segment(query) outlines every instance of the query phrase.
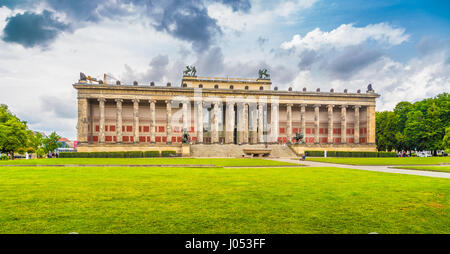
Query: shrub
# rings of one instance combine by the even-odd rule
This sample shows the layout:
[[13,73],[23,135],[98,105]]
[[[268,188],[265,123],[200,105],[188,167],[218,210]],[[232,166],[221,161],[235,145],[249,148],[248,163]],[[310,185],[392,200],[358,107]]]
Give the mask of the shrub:
[[145,151],[143,155],[143,157],[147,158],[152,157],[160,157],[160,155],[159,151]]
[[318,157],[323,157],[324,155],[324,151],[305,151],[305,155],[307,156]]
[[162,151],[161,153],[161,157],[173,157],[177,156],[176,151]]
[[10,159],[9,156],[5,155],[1,155],[0,158],[0,160],[9,160]]

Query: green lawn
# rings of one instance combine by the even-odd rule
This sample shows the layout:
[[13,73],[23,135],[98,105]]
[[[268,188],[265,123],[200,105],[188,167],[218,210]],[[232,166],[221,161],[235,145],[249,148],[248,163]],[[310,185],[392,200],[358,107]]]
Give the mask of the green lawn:
[[244,158],[57,158],[51,159],[15,160],[0,161],[0,166],[3,165],[78,165],[82,164],[91,165],[162,165],[175,165],[184,164],[186,165],[191,164],[202,165],[229,166],[273,166],[294,165],[298,165],[293,163],[275,161],[262,159]]
[[396,167],[394,168],[405,169],[419,170],[432,171],[445,172],[450,173],[450,166],[399,166],[401,167]]
[[376,158],[339,158],[331,157],[323,158],[311,157],[307,157],[307,160],[322,162],[334,163],[356,165],[435,165],[441,163],[450,163],[450,157],[398,157]]
[[450,212],[449,208],[450,180],[446,179],[336,168],[313,168],[309,167],[232,169],[218,168],[71,167],[0,167],[0,233],[67,233],[71,232],[86,233],[359,233],[366,234],[370,232],[387,233],[450,233]]

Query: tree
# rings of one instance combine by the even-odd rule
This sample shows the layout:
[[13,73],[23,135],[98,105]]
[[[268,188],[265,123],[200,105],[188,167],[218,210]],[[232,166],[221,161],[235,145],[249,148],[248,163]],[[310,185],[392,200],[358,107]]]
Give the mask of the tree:
[[43,139],[43,146],[45,153],[53,152],[54,151],[58,148],[62,146],[63,145],[59,142],[58,141],[61,137],[54,132],[51,133],[51,134]]
[[448,127],[447,127],[445,131],[445,135],[443,139],[443,143],[442,145],[446,151],[448,153],[447,151],[450,150],[450,126]]
[[21,148],[26,147],[28,139],[28,135],[26,123],[22,122],[18,119],[14,117],[8,120],[4,123],[0,123],[0,152],[10,153],[12,159],[14,159],[14,152]]
[[394,112],[386,111],[381,112],[376,112],[376,141],[377,149],[383,151],[387,150],[390,151],[397,147],[396,136],[398,132],[397,118]]
[[43,143],[43,139],[42,134],[41,134],[38,132],[34,133],[33,131],[29,131],[29,142],[28,146],[34,149],[34,151],[37,151],[41,146],[42,148]]

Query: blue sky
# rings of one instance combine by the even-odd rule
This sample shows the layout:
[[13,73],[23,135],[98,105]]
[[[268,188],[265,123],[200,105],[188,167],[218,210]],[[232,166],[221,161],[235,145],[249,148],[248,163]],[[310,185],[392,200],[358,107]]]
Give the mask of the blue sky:
[[32,129],[48,132],[55,131],[69,138],[76,137],[76,94],[71,85],[77,80],[80,71],[100,78],[105,72],[128,84],[136,80],[146,85],[153,80],[158,86],[169,82],[179,84],[184,65],[196,65],[199,76],[256,77],[258,68],[268,68],[274,85],[284,90],[291,86],[295,90],[321,88],[322,92],[330,89],[355,91],[359,89],[365,91],[367,84],[372,83],[375,91],[382,95],[377,102],[377,110],[391,110],[400,100],[415,101],[450,90],[450,2],[436,1],[289,0],[273,1],[227,0],[176,1],[136,0],[0,0],[0,103],[6,103],[14,113],[27,121]]

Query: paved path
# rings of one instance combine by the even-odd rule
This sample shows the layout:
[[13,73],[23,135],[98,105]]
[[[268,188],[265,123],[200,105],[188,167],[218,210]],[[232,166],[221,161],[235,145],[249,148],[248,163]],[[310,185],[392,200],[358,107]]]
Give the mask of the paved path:
[[[270,159],[277,161],[295,163],[313,167],[334,167],[352,169],[357,169],[362,170],[382,172],[391,173],[396,173],[414,175],[433,177],[444,178],[450,178],[450,173],[431,171],[409,170],[405,169],[401,169],[391,168],[394,166],[378,166],[356,165],[350,165],[342,164],[328,163],[311,161],[305,160],[307,161],[301,161],[297,159],[281,158],[276,159]],[[402,165],[395,165],[396,168]],[[421,165],[416,165],[419,166]]]

